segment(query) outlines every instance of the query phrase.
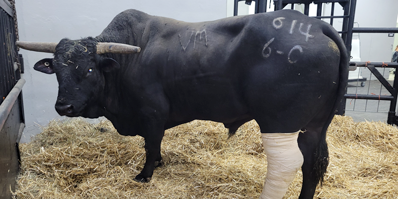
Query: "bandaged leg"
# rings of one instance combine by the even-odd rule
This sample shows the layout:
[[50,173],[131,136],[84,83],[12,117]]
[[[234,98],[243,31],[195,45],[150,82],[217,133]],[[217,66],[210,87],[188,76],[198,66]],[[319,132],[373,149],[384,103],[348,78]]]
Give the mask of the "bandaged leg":
[[298,146],[298,142],[297,141],[299,132],[295,133],[262,133],[263,144],[267,158],[268,165],[267,166],[267,173],[264,187],[262,193],[260,197],[262,199],[278,199],[282,198],[285,194],[290,184],[294,179],[298,170],[300,169],[303,163],[303,156]]

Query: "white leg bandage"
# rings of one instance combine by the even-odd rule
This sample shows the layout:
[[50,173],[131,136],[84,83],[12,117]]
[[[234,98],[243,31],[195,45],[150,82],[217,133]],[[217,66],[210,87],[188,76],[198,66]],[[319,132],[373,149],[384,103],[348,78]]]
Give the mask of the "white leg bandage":
[[298,145],[297,141],[299,132],[294,133],[262,133],[263,144],[267,158],[268,165],[267,166],[267,173],[265,183],[260,199],[278,199],[282,198],[285,194],[290,184],[294,179],[298,170],[300,169],[303,163],[303,157]]

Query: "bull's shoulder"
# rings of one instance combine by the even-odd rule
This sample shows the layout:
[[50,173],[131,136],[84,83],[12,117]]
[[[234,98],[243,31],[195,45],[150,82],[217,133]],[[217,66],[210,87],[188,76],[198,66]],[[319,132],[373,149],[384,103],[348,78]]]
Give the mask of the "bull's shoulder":
[[136,18],[138,19],[143,18],[147,18],[149,15],[147,13],[134,9],[128,9],[118,14],[115,18],[117,18],[121,20],[124,18]]

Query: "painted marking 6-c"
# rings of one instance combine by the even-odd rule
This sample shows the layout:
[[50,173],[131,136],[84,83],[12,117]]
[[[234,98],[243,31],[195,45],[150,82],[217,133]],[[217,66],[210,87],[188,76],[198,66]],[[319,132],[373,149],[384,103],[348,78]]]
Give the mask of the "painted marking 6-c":
[[[262,52],[262,56],[265,58],[267,58],[271,56],[272,52],[272,48],[269,46],[274,42],[275,38],[271,38],[264,46]],[[303,47],[302,49],[301,45],[296,45],[292,47],[289,52],[288,55],[287,60],[288,58],[288,62],[292,64],[297,62],[297,58],[296,60],[292,60],[291,58],[291,54],[295,51],[299,51],[301,55],[303,52]],[[276,52],[281,55],[285,53],[282,51],[277,50]]]

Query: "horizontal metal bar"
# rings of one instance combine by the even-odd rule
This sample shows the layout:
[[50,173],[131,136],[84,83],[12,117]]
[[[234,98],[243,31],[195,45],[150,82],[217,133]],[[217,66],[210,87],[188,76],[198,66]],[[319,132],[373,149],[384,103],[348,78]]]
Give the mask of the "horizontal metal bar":
[[[315,4],[320,3],[324,3],[339,2],[348,2],[348,0],[313,0],[313,1]],[[303,4],[307,1],[299,0],[284,0],[281,2],[289,4],[292,3],[299,4]],[[274,0],[274,2],[277,2],[281,0],[279,0]]]
[[320,3],[325,3],[340,2],[347,2],[350,0],[313,0],[313,1],[315,4]]
[[357,27],[353,27],[352,30],[353,33],[398,33],[398,28],[365,28]]
[[350,66],[352,64],[358,67],[368,67],[366,66],[371,65],[377,67],[394,68],[398,68],[398,63],[394,62],[350,62]]
[[346,15],[342,15],[344,16],[314,16],[313,18],[321,19],[328,18],[347,18],[350,16]]
[[13,106],[19,95],[22,90],[22,88],[26,81],[24,79],[20,79],[7,96],[1,104],[0,107],[0,130],[3,128],[4,124],[7,119],[10,112]]
[[346,94],[343,96],[347,99],[361,99],[378,100],[390,100],[390,101],[394,99],[394,97],[389,95],[373,95],[357,94]]
[[8,15],[13,16],[13,11],[9,2],[5,0],[0,0],[0,6],[4,11],[8,13]]

